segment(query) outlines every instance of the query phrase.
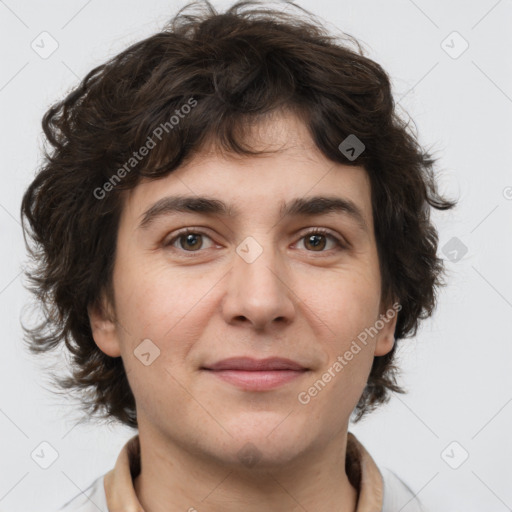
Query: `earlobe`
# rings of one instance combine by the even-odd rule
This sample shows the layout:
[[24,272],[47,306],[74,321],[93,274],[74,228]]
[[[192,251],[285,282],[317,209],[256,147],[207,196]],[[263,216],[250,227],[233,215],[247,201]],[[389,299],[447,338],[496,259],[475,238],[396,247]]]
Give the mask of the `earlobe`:
[[395,343],[395,339],[393,335],[388,335],[384,336],[379,336],[379,339],[377,341],[374,354],[376,356],[382,356],[388,354],[392,349]]
[[395,339],[394,335],[397,321],[398,313],[401,307],[399,309],[395,308],[395,303],[392,308],[389,308],[385,313],[380,315],[380,321],[379,325],[383,325],[381,329],[379,329],[379,333],[375,347],[374,356],[382,356],[387,354],[392,350],[395,343]]
[[[117,328],[113,315],[107,314],[107,308],[103,306],[93,305],[88,306],[88,312],[89,320],[94,341],[101,351],[112,357],[119,357],[121,354]],[[106,303],[102,301],[104,305]]]

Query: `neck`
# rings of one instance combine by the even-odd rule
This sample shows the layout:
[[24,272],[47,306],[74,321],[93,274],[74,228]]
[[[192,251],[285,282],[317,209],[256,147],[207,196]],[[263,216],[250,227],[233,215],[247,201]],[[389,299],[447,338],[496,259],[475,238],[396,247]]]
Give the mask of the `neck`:
[[283,465],[259,463],[250,468],[242,464],[234,465],[188,451],[166,439],[138,426],[141,449],[141,472],[134,480],[135,492],[145,512],[166,512],[173,510],[208,512],[233,512],[242,509],[246,512],[259,512],[263,510],[270,512],[314,510],[320,512],[336,510],[344,512],[356,512],[357,491],[351,484],[345,471],[347,433],[346,429],[321,449],[315,448],[314,452],[304,453]]

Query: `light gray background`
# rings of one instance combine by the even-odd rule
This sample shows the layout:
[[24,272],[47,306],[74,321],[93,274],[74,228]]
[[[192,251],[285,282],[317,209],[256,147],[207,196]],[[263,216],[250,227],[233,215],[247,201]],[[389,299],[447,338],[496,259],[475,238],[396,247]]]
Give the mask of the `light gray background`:
[[[435,150],[442,190],[461,199],[457,211],[434,216],[440,232],[440,254],[447,260],[448,286],[440,293],[438,310],[414,339],[401,343],[402,383],[411,390],[349,429],[356,434],[379,464],[390,468],[403,478],[431,510],[438,512],[512,511],[512,440],[512,342],[512,174],[511,170],[512,60],[512,1],[457,1],[299,0],[299,4],[362,41],[370,55],[392,75],[397,100],[416,122],[422,143]],[[112,468],[122,444],[135,433],[127,428],[76,425],[73,406],[47,391],[42,363],[27,353],[21,342],[20,314],[32,297],[23,289],[21,271],[26,258],[18,215],[22,193],[32,178],[40,160],[41,135],[40,120],[46,109],[91,69],[135,41],[158,30],[185,2],[157,0],[67,1],[0,1],[1,66],[0,71],[1,142],[0,233],[0,303],[2,334],[0,405],[0,511],[51,511],[89,485],[93,479]],[[43,440],[53,445],[59,457],[48,469],[41,469],[30,456]],[[48,59],[42,59],[30,46],[46,30],[60,45]],[[442,249],[450,241],[458,247],[455,253]],[[453,31],[469,42],[469,48],[455,59],[465,43]],[[465,452],[470,456],[458,469],[450,468],[460,463]],[[458,261],[449,261],[461,257],[464,245],[468,252]],[[230,3],[212,2],[221,9]]]

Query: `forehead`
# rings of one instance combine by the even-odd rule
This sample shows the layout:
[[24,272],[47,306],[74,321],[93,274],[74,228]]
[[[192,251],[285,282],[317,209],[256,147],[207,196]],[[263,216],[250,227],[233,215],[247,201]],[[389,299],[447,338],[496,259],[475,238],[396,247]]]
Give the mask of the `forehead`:
[[243,140],[254,150],[268,152],[260,155],[240,155],[222,150],[216,141],[210,138],[179,167],[166,176],[157,180],[144,179],[126,194],[123,213],[140,222],[145,212],[153,205],[169,196],[208,197],[222,202],[221,208],[238,216],[255,213],[281,215],[286,208],[298,199],[327,196],[346,200],[355,204],[370,227],[371,223],[370,179],[363,167],[341,164],[328,159],[317,147],[310,135],[307,126],[296,116],[289,112],[274,114],[251,125]]

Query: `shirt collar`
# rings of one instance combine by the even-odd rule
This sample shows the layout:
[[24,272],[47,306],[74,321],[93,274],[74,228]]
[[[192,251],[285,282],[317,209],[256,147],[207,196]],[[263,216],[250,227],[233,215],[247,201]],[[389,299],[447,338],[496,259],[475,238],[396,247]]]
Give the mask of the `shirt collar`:
[[[140,450],[139,435],[134,435],[123,447],[112,470],[107,473],[104,478],[104,486],[109,512],[144,512],[135,492],[133,480],[140,472]],[[348,431],[347,438],[346,463],[345,464],[347,475],[351,483],[358,491],[358,499],[356,512],[373,512],[381,510],[383,501],[383,483],[382,476],[376,464],[368,452],[352,433]]]

